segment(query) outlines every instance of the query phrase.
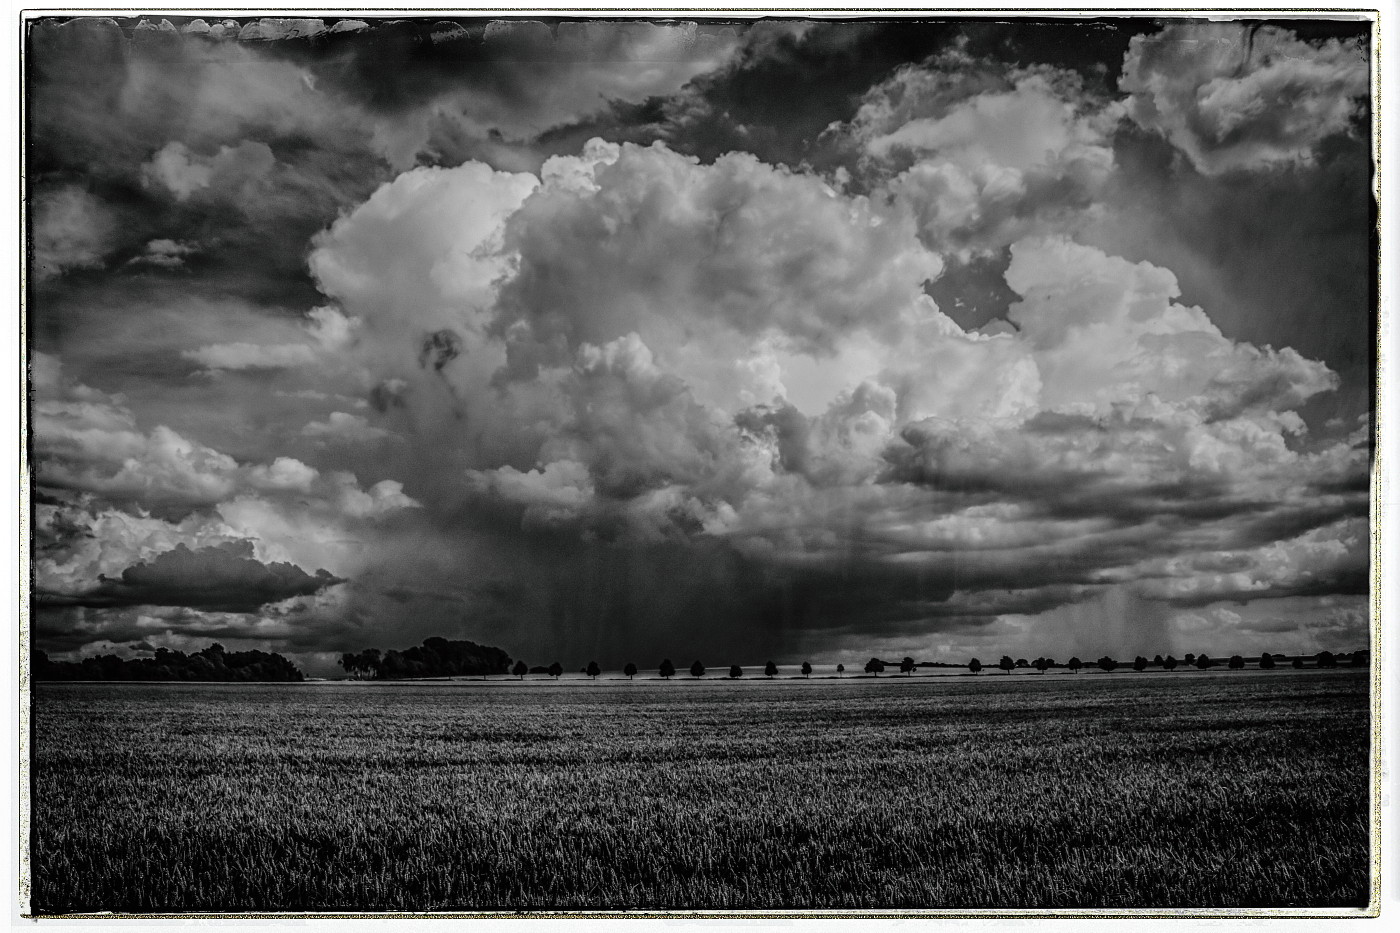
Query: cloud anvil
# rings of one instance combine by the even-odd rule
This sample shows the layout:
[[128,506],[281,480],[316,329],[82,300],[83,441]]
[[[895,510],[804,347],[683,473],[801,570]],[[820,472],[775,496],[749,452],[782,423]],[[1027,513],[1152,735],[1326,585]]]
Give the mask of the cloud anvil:
[[28,182],[36,645],[58,658],[200,647],[214,631],[233,646],[286,652],[311,673],[331,673],[341,653],[439,636],[618,667],[627,659],[916,654],[920,657],[1349,651],[1367,646],[1374,335],[1369,21],[857,22],[428,22],[132,20],[35,19],[28,34]]

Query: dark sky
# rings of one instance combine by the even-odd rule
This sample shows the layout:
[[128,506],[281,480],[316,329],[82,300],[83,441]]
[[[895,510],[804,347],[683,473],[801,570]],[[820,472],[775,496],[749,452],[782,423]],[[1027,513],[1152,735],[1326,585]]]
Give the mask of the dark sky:
[[532,662],[651,664],[665,654],[720,664],[900,656],[963,661],[969,656],[1352,650],[1367,641],[1373,298],[1369,22],[965,18],[940,20],[34,20],[27,39],[30,353],[35,457],[35,645],[60,656],[222,643],[289,652],[312,673],[330,673],[339,651],[412,645],[433,634],[494,644]]

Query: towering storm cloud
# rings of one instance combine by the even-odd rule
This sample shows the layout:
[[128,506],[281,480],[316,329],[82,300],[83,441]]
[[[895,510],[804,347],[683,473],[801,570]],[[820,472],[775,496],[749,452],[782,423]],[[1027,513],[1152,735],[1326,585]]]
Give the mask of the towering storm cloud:
[[[1161,653],[1352,649],[1366,642],[1371,448],[1369,268],[1339,258],[1368,250],[1368,34],[1363,22],[1301,36],[1277,24],[1117,23],[1074,56],[1048,53],[1029,22],[996,42],[976,23],[897,35],[874,24],[256,24],[259,35],[193,20],[157,29],[89,19],[39,23],[31,37],[31,299],[37,644],[59,654],[219,638],[294,654],[313,671],[328,670],[340,652],[442,636],[500,645],[516,656],[611,663],[689,654],[748,663],[767,656]],[[1300,213],[1320,179],[1361,207],[1254,228],[1251,251],[1204,251],[1190,233],[1241,191],[1297,192]],[[819,118],[779,107],[724,109],[754,75],[800,73],[825,103]],[[1228,282],[1259,274],[1285,263],[1311,287],[1237,302]],[[872,74],[856,89],[835,76],[856,51]],[[1313,252],[1296,262],[1291,230],[1307,225]],[[1143,214],[1187,191],[1159,221]]]

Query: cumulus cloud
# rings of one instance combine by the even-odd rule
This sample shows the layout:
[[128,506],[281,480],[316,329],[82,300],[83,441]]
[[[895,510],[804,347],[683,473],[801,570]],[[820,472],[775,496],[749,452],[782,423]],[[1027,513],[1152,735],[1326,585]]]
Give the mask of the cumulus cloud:
[[913,210],[923,242],[962,261],[992,253],[1027,234],[1052,228],[1066,229],[1093,204],[1115,165],[1111,134],[1122,113],[1121,105],[1087,95],[1076,72],[1043,66],[1013,69],[954,50],[916,66],[906,66],[868,92],[851,122],[830,127],[827,134],[854,146],[878,190]]
[[1208,175],[1310,163],[1319,144],[1330,135],[1348,131],[1370,88],[1370,64],[1367,50],[1358,41],[1330,39],[1316,44],[1300,40],[1293,32],[1276,26],[1221,22],[1172,24],[1154,35],[1133,37],[1119,86],[1129,94],[1128,113],[1141,127],[1161,133],[1187,155],[1197,170]]
[[208,370],[273,370],[326,365],[350,345],[358,322],[347,318],[333,307],[319,307],[309,312],[310,323],[304,329],[303,342],[285,342],[274,344],[257,344],[241,342],[208,345],[183,352],[183,356],[199,363]]
[[252,542],[238,540],[191,551],[184,543],[149,560],[124,569],[119,578],[100,577],[97,586],[82,594],[61,597],[40,593],[40,600],[60,600],[64,604],[103,607],[127,605],[183,606],[226,612],[251,612],[268,603],[310,594],[341,581],[323,569],[312,575],[289,563],[264,564],[254,559]]
[[99,268],[111,248],[115,222],[110,210],[100,200],[81,188],[70,185],[41,191],[31,202],[33,229],[31,245],[33,258],[32,271],[40,281],[58,276],[69,270]]

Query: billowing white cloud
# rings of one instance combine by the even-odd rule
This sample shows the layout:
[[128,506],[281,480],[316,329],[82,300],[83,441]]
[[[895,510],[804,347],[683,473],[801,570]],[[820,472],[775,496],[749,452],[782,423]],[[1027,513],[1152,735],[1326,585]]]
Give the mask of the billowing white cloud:
[[1128,114],[1142,127],[1159,132],[1185,153],[1199,172],[1210,174],[1310,163],[1318,144],[1328,136],[1348,130],[1371,86],[1368,51],[1355,41],[1329,40],[1318,45],[1302,41],[1292,32],[1277,26],[1222,22],[1173,23],[1154,35],[1132,38],[1119,87],[1129,93]]
[[869,91],[851,123],[831,127],[830,133],[850,139],[885,194],[912,210],[925,244],[963,260],[993,252],[1030,233],[1072,227],[1080,213],[1089,210],[1114,166],[1111,134],[1122,113],[1121,105],[1087,96],[1076,73],[1043,66],[1015,69],[976,60],[954,50],[918,67],[906,66]]

